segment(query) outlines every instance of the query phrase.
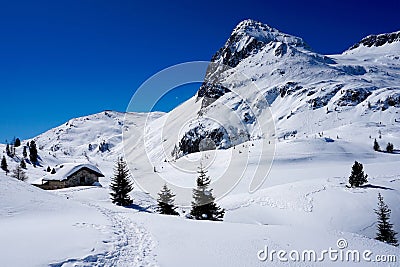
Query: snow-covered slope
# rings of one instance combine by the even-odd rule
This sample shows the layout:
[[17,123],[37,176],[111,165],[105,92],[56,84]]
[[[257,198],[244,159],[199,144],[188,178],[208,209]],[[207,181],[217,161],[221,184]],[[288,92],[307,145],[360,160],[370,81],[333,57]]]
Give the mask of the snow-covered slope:
[[[0,260],[2,266],[137,266],[266,266],[350,266],[349,262],[262,262],[257,259],[257,252],[266,246],[270,249],[297,250],[337,248],[336,241],[342,237],[348,241],[348,249],[371,250],[374,255],[399,255],[399,249],[375,240],[377,194],[381,193],[392,211],[391,220],[396,231],[400,233],[400,175],[398,171],[400,139],[400,58],[400,44],[395,34],[365,39],[342,54],[325,56],[314,52],[303,40],[258,22],[247,20],[238,25],[225,45],[214,55],[205,80],[196,95],[169,113],[123,113],[108,111],[71,120],[34,138],[38,148],[40,166],[27,165],[28,183],[18,182],[0,173],[0,250],[5,254]],[[186,219],[187,207],[179,207],[180,218],[153,214],[156,201],[140,188],[150,186],[158,191],[165,181],[170,183],[179,204],[186,203],[195,184],[196,172],[200,162],[207,168],[218,203],[227,211],[223,222],[199,222]],[[46,166],[55,167],[65,163],[94,164],[106,176],[99,181],[104,187],[79,187],[45,192],[28,184],[47,174]],[[131,195],[135,205],[129,208],[114,207],[109,200],[109,185],[115,160],[124,154],[132,174],[137,182]],[[351,166],[357,160],[363,164],[369,181],[363,188],[346,188]],[[377,152],[371,148],[375,137],[383,149],[389,141],[395,145],[394,153]],[[20,162],[23,150],[23,146],[17,148],[15,158],[6,157],[11,170]],[[260,186],[253,193],[248,191],[255,179]],[[377,266],[376,261],[361,265]],[[227,185],[232,190],[228,193],[223,191]],[[395,262],[382,266],[396,266]],[[22,253],[28,257],[17,258]]]
[[110,247],[101,242],[112,236],[104,226],[104,231],[99,231],[103,225],[107,225],[108,221],[101,213],[89,207],[45,191],[28,184],[6,176],[1,172],[0,177],[0,220],[1,260],[1,266],[41,266],[70,257],[83,257],[91,253],[105,253]]

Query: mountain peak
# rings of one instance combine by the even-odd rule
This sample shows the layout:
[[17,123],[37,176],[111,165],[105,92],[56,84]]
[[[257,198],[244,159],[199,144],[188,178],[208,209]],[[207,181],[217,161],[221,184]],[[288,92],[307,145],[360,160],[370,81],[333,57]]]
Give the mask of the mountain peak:
[[268,25],[252,19],[248,19],[241,21],[235,28],[232,33],[245,33],[249,34],[256,32],[274,32],[279,33],[279,31],[278,30],[273,28]]
[[231,35],[231,36],[245,36],[252,37],[258,41],[262,42],[266,44],[272,41],[285,43],[297,46],[304,46],[305,44],[301,38],[280,32],[280,31],[266,24],[251,19],[247,19],[242,21],[236,26]]
[[388,44],[396,42],[400,42],[400,30],[396,32],[379,34],[377,35],[370,35],[364,38],[360,41],[348,49],[352,50],[357,48],[361,46],[368,47],[379,47]]
[[240,22],[234,29],[231,35],[224,45],[211,59],[212,62],[219,62],[234,68],[242,60],[250,55],[258,52],[271,42],[278,42],[297,47],[308,47],[302,39],[288,34],[283,33],[276,29],[266,24],[251,19],[247,19]]

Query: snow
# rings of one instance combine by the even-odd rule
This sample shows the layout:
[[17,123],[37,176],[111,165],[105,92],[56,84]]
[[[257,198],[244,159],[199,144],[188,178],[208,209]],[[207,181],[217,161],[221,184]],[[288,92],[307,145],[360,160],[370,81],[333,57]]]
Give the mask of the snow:
[[[398,255],[399,249],[373,240],[376,225],[373,210],[376,206],[378,192],[382,193],[386,202],[392,210],[391,220],[399,232],[400,211],[397,204],[400,200],[400,177],[398,173],[398,155],[374,152],[367,146],[369,139],[360,145],[343,138],[327,144],[323,138],[295,139],[278,142],[274,164],[268,177],[261,189],[252,194],[247,193],[251,177],[244,177],[230,194],[217,201],[226,209],[225,222],[197,222],[180,217],[159,215],[146,212],[154,210],[155,200],[137,189],[131,194],[137,206],[130,208],[115,207],[109,200],[109,187],[80,187],[51,191],[44,191],[1,174],[0,179],[1,227],[8,230],[1,232],[2,264],[6,266],[41,266],[51,264],[55,266],[154,266],[181,266],[189,262],[194,266],[265,266],[266,262],[257,260],[257,252],[266,246],[270,249],[323,249],[334,246],[339,238],[345,238],[351,249],[370,249],[376,254],[387,254]],[[354,158],[363,163],[371,186],[358,189],[350,189],[345,186]],[[240,148],[217,151],[217,162],[208,169],[211,178],[223,171],[221,161],[241,162],[246,155],[237,152]],[[134,176],[153,174],[152,170],[144,171],[137,161],[138,170],[134,171]],[[257,141],[253,141],[254,147],[247,143],[251,155],[258,147]],[[23,251],[24,257],[17,257],[15,251]],[[307,262],[299,266],[314,266]],[[182,215],[187,209],[178,209]],[[241,164],[233,164],[237,170]],[[250,158],[250,169],[254,159]],[[184,177],[196,177],[189,174]],[[109,176],[101,179],[108,180]],[[275,261],[274,266],[280,265]]]
[[108,223],[105,217],[94,210],[86,206],[42,190],[25,183],[1,174],[0,178],[1,192],[0,196],[1,206],[0,211],[1,215],[0,225],[2,229],[0,233],[1,245],[1,266],[43,266],[61,259],[78,256],[82,257],[94,253],[101,253],[109,249],[101,243],[112,235],[104,228]]
[[[351,266],[356,264],[339,262],[262,262],[256,256],[266,245],[269,250],[300,250],[337,248],[337,240],[345,238],[349,249],[370,250],[376,255],[400,255],[400,249],[375,240],[377,196],[380,192],[392,212],[391,219],[395,231],[400,232],[400,175],[398,171],[400,156],[398,149],[392,154],[374,151],[372,147],[375,137],[383,149],[388,141],[400,148],[399,106],[387,104],[388,97],[399,97],[399,42],[371,48],[359,47],[339,55],[322,56],[303,46],[288,46],[286,53],[278,58],[275,54],[278,44],[272,41],[256,53],[242,60],[233,70],[237,75],[227,75],[223,81],[235,88],[207,107],[202,109],[201,100],[195,96],[168,113],[124,113],[109,111],[73,119],[36,137],[40,159],[37,168],[27,162],[28,182],[20,182],[0,172],[0,266],[300,266]],[[195,221],[186,219],[200,161],[207,170],[212,182],[210,187],[220,206],[226,210],[223,222]],[[48,176],[47,166],[55,167],[57,172],[53,177],[66,177],[74,166],[89,166],[105,175],[98,180],[103,187],[75,187],[46,192],[29,184]],[[222,127],[229,130],[221,149],[176,156],[170,154],[184,135],[200,123],[208,131]],[[125,208],[112,205],[109,196],[109,187],[115,159],[125,156],[136,184],[131,196],[135,205]],[[176,195],[180,217],[155,214],[156,201],[153,197],[166,182]],[[354,160],[362,162],[369,183],[360,188],[346,188]],[[260,38],[260,24],[252,30],[250,19],[234,31],[251,33],[251,38]],[[348,101],[345,94],[360,88],[369,94],[362,101]],[[16,148],[17,157],[7,159],[10,170],[19,165],[23,146]],[[250,107],[257,122],[244,124],[242,119]],[[266,26],[261,31],[292,38]],[[313,108],[310,101],[319,100],[321,107]],[[377,266],[376,262],[362,262],[361,266]],[[248,40],[243,39],[237,46],[242,50]],[[100,152],[99,145],[105,142],[109,148]],[[387,263],[382,266],[398,266],[398,263]],[[289,42],[282,37],[280,44]],[[204,116],[197,116],[201,108]],[[254,94],[255,85],[260,94]]]

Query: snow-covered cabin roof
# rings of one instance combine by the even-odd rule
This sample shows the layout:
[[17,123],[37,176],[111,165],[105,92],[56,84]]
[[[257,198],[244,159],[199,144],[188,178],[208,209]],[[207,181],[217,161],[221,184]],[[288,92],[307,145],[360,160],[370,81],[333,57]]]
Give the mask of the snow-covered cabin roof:
[[83,169],[86,169],[97,174],[100,177],[104,177],[104,176],[100,170],[95,166],[90,164],[81,164],[77,165],[75,164],[68,163],[60,165],[55,168],[56,172],[55,174],[48,173],[48,174],[44,176],[42,180],[45,181],[54,180],[61,181],[66,180],[77,172]]

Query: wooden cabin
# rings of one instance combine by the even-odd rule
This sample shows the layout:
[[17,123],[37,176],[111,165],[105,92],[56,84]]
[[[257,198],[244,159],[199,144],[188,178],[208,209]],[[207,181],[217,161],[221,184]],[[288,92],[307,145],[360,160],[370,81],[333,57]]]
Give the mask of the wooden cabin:
[[43,189],[48,190],[58,189],[77,186],[90,186],[95,184],[99,182],[99,177],[105,177],[102,173],[96,166],[89,164],[82,164],[78,165],[72,164],[64,164],[56,167],[56,173],[52,174],[50,173],[44,176],[39,183],[34,184],[34,185]]

